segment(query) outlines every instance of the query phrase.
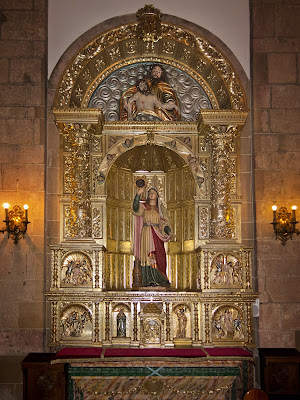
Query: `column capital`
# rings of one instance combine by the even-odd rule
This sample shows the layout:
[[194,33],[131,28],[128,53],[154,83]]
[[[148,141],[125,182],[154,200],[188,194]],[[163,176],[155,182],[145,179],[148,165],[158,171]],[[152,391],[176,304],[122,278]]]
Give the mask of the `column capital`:
[[85,126],[92,125],[96,126],[100,134],[102,131],[104,123],[104,119],[103,114],[101,109],[81,109],[68,108],[64,109],[52,109],[55,116],[55,121],[57,128],[58,126],[59,133],[64,133],[65,127],[71,124],[75,126],[75,125],[79,124]]
[[209,131],[210,133],[213,127],[216,130],[222,129],[225,131],[229,131],[229,127],[234,127],[239,134],[246,121],[249,111],[247,110],[200,110],[198,117],[198,133],[201,135],[206,135]]

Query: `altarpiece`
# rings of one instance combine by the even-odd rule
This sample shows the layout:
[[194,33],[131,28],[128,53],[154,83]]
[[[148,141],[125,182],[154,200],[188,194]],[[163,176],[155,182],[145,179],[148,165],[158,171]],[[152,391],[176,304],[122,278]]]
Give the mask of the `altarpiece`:
[[[214,44],[185,28],[161,22],[159,10],[147,6],[137,13],[137,22],[117,27],[102,34],[89,43],[72,59],[60,80],[53,110],[61,141],[61,194],[60,198],[61,242],[52,246],[51,286],[46,295],[51,305],[51,346],[113,346],[169,348],[178,347],[253,345],[252,304],[257,297],[252,288],[252,249],[242,245],[241,227],[240,154],[239,138],[248,114],[245,94],[237,73],[229,61]],[[170,287],[142,286],[139,261],[133,255],[135,228],[132,204],[137,188],[137,182],[142,182],[146,189],[155,188],[169,215],[173,237],[165,244],[167,264],[166,272]]]

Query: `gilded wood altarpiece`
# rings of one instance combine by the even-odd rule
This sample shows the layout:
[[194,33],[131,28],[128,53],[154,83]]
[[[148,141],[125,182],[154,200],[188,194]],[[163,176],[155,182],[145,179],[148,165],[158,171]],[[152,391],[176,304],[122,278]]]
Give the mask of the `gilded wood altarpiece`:
[[[241,227],[241,212],[239,136],[248,115],[244,92],[237,75],[228,59],[211,43],[185,28],[158,22],[160,31],[152,37],[146,28],[135,23],[115,28],[97,37],[76,55],[63,75],[56,93],[54,112],[57,126],[61,135],[61,158],[62,162],[60,208],[61,224],[61,242],[52,247],[51,286],[46,295],[51,304],[51,346],[66,345],[119,345],[135,347],[162,347],[216,345],[252,345],[252,304],[258,295],[252,291],[251,260],[251,249],[242,246]],[[156,186],[169,212],[176,238],[168,243],[167,254],[168,267],[166,271],[172,287],[167,290],[133,288],[133,221],[131,205],[134,194],[134,182],[142,176],[147,187]],[[169,83],[179,100],[181,117],[174,120],[161,120],[156,116],[151,120],[122,120],[121,109],[124,94],[148,73],[152,64],[159,64],[168,72]]]

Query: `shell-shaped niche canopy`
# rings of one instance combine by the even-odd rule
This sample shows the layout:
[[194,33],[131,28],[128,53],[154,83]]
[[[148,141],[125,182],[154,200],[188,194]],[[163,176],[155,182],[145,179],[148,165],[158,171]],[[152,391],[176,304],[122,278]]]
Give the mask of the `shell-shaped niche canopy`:
[[[175,120],[190,121],[195,121],[199,113],[200,109],[211,109],[212,107],[209,98],[199,83],[186,72],[174,66],[163,63],[143,62],[138,62],[119,69],[108,76],[105,80],[101,82],[92,95],[88,105],[89,108],[101,108],[106,122],[112,122],[122,120],[128,120],[127,103],[132,101],[132,107],[136,107],[133,114],[133,119],[142,121],[147,120],[157,121],[162,120],[174,120],[170,111],[166,109],[163,113],[156,112],[156,108],[165,107],[172,102],[178,105],[179,112]],[[151,74],[154,68],[163,70],[163,80],[154,81]],[[148,101],[148,106],[153,113],[141,111],[137,105],[140,97],[143,103],[143,100]],[[145,81],[145,95],[139,87],[142,81]]]

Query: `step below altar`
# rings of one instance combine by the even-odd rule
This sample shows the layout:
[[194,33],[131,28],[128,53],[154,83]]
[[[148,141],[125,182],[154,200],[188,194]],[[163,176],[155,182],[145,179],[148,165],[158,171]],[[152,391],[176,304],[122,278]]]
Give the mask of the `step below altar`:
[[51,339],[50,346],[112,346],[138,348],[165,348],[198,347],[203,345],[218,346],[253,346],[252,327],[252,305],[257,295],[250,291],[232,293],[202,292],[186,292],[169,289],[159,290],[150,288],[147,290],[115,291],[69,291],[65,290],[48,292],[47,297],[51,304]]

